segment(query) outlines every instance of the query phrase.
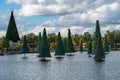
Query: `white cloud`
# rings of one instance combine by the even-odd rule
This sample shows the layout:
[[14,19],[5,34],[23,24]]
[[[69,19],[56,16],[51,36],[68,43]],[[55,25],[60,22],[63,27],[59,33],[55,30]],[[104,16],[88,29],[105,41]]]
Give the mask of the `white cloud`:
[[85,0],[74,0],[76,1],[70,0],[72,1],[68,0],[7,0],[8,3],[10,3],[14,2],[18,4],[22,4],[20,5],[22,6],[20,10],[18,10],[19,14],[20,15],[24,16],[39,15],[51,15],[62,14],[66,14],[71,13],[78,12],[82,11],[80,10],[89,6],[87,5],[90,3],[87,3],[91,0],[83,1]]
[[6,34],[6,32],[2,30],[0,30],[0,37],[7,35]]
[[[22,16],[33,16],[38,15],[43,16],[41,15],[47,16],[51,15],[50,16],[58,15],[60,16],[58,19],[50,20],[44,22],[40,24],[32,30],[28,29],[29,30],[24,29],[30,24],[27,25],[26,23],[30,21],[23,21],[19,22],[20,20],[18,22],[18,26],[22,26],[18,28],[20,28],[20,33],[21,31],[23,35],[24,34],[32,32],[36,34],[37,34],[42,31],[43,31],[43,27],[47,27],[47,32],[51,33],[53,32],[57,33],[59,30],[63,36],[67,35],[67,29],[70,28],[72,33],[73,34],[77,33],[79,34],[83,34],[83,33],[88,31],[91,33],[93,33],[95,26],[95,24],[96,20],[100,20],[100,23],[102,34],[107,30],[113,30],[120,29],[119,22],[120,24],[120,1],[118,0],[7,0],[9,4],[10,3],[14,2],[21,5],[21,8],[18,10],[16,10],[17,16],[21,17]],[[35,26],[37,25],[32,25]]]
[[70,0],[38,0],[8,0],[8,2],[15,2],[21,4],[21,9],[17,10],[18,15],[24,16],[28,16],[43,15],[47,16],[48,15],[58,15],[62,14],[58,20],[49,21],[45,21],[47,22],[42,24],[42,25],[47,26],[54,26],[52,25],[59,26],[85,26],[89,27],[94,25],[91,24],[95,23],[96,20],[101,20],[99,21],[106,24],[113,23],[118,23],[119,20],[120,22],[120,5],[120,1],[114,0],[106,1],[108,0],[74,0],[76,1]]
[[[61,16],[58,20],[50,21],[48,22],[50,23],[46,23],[43,25],[49,25],[64,26],[69,26],[67,27],[74,26],[83,26],[87,27],[85,26],[89,27],[93,26],[93,24],[95,25],[96,20],[100,20],[100,23],[105,25],[114,24],[119,24],[120,18],[120,7],[119,9],[120,5],[116,2],[114,3],[108,4],[100,6],[95,9],[91,9],[86,12],[81,13],[77,13],[69,14]],[[113,6],[114,5],[116,6]]]
[[[43,30],[45,27],[40,26],[36,26],[36,28],[29,32],[32,32],[37,35],[40,33],[38,32],[43,32]],[[46,27],[46,30],[47,34],[50,33],[54,33],[56,31],[56,27]]]
[[33,3],[31,4],[35,3],[34,4],[39,2],[36,0],[7,0],[7,3],[11,3],[14,2],[18,4],[30,4]]
[[114,3],[109,6],[113,11],[114,11],[118,9],[119,7],[119,3]]
[[117,25],[116,28],[118,30],[120,30],[120,25]]
[[43,8],[41,7],[43,6],[31,4],[26,4],[28,5],[23,4],[21,9],[19,11],[18,15],[31,16],[35,15],[39,15],[40,13],[39,14],[40,10],[39,7]]
[[75,27],[77,26],[74,26],[70,27],[66,27],[68,28],[64,27],[60,29],[61,34],[63,37],[67,37],[68,35],[68,29],[72,30],[71,31],[72,36],[74,34],[80,34],[81,35],[84,29],[83,27],[77,27],[79,26]]
[[[104,10],[104,5],[106,5],[112,4],[110,7],[114,10],[118,7],[120,6],[116,5],[119,4],[119,1],[115,0],[7,0],[8,3],[10,3],[14,2],[18,4],[22,4],[20,5],[22,6],[20,10],[18,10],[19,14],[19,15],[24,16],[42,15],[58,15],[62,14],[62,15],[66,14],[79,13],[83,12],[87,12],[92,9],[94,10],[95,9],[98,7],[103,6],[102,10],[103,8]],[[112,3],[116,3],[118,4],[113,4]]]
[[[73,34],[77,34],[81,35],[85,32],[90,32],[92,34],[94,30],[90,28],[85,28],[81,26],[77,27],[79,26],[73,26],[71,27],[45,27],[48,34],[49,33],[56,33],[56,35],[59,31],[61,34],[61,36],[66,37],[68,34],[68,29],[70,29],[72,34],[73,36]],[[40,33],[38,32],[43,32],[44,27],[40,26],[37,26],[36,28],[29,32],[32,32],[37,35]],[[58,28],[59,28],[59,29],[58,30]]]
[[63,28],[61,29],[60,30],[61,36],[66,37],[68,34],[68,29],[67,28]]

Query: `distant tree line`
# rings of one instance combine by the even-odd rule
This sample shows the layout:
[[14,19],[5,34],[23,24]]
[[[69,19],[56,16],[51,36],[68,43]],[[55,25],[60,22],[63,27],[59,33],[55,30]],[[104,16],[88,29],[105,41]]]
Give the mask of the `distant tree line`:
[[[106,32],[102,38],[103,44],[105,43],[105,38],[106,36],[107,40],[109,47],[113,50],[118,50],[120,47],[120,30],[108,31],[110,30],[106,31]],[[92,44],[94,44],[93,39],[94,41],[94,33],[93,35],[88,32],[86,32],[82,35],[76,34],[72,35],[73,42],[75,46],[76,49],[80,48],[79,47],[80,41],[84,42],[82,43],[87,43],[88,45],[89,41],[92,41]],[[38,40],[38,36],[33,33],[30,33],[26,35],[26,37],[29,48],[34,48],[34,50],[37,46]],[[49,33],[48,36],[48,41],[50,44],[50,49],[54,49],[55,47],[57,36],[55,33]],[[10,46],[6,44],[8,44],[6,39],[4,38],[6,37],[4,37],[0,38],[0,40],[1,44],[0,42],[0,48],[5,48]],[[23,41],[24,36],[23,35],[20,39],[20,42],[24,42]],[[68,38],[67,37],[61,37],[63,41],[64,40]],[[21,48],[19,43],[18,45],[18,49]]]

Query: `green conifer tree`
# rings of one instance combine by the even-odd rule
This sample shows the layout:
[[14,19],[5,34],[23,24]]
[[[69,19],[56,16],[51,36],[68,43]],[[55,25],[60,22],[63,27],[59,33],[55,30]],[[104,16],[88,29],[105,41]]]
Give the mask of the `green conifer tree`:
[[40,60],[46,60],[46,57],[51,57],[50,52],[49,48],[50,50],[50,44],[48,42],[47,38],[46,29],[44,28],[43,32],[43,36],[42,36],[40,48],[39,57],[43,58]]
[[64,44],[64,52],[66,52],[66,51],[67,39],[65,37],[64,41],[63,46]]
[[39,32],[38,40],[37,47],[37,51],[39,54],[40,50],[41,40],[41,32]]
[[92,53],[92,44],[90,40],[90,43],[88,45],[88,55],[90,56]]
[[18,32],[15,21],[13,13],[13,11],[11,11],[11,14],[8,27],[6,35],[6,37],[10,42],[10,40],[14,42],[16,42],[20,40]]
[[58,57],[65,55],[64,46],[62,41],[60,31],[58,34],[56,46],[55,51],[55,56],[60,56]]
[[98,35],[97,38],[97,42],[95,56],[94,57],[96,61],[100,61],[104,60],[105,56],[104,50],[103,49],[101,36],[99,24],[99,21],[97,19],[96,24],[98,26],[96,26],[98,30],[96,31],[98,31],[97,34]]
[[83,45],[81,44],[83,44],[81,40],[80,45],[80,52],[83,52]]
[[99,26],[99,22],[97,20],[96,24],[96,28],[94,34],[94,47],[92,53],[94,56],[96,52],[96,48],[98,36],[99,31],[97,30],[100,30],[98,26]]
[[24,38],[22,48],[22,53],[28,53],[29,51],[26,39],[26,35],[24,35]]
[[75,52],[74,46],[73,43],[71,35],[71,32],[69,28],[68,31],[68,35],[66,48],[66,52],[69,53]]
[[26,35],[24,35],[24,38],[22,48],[22,53],[24,53],[24,57],[22,57],[26,59],[27,57],[26,58],[26,53],[30,52],[29,51],[26,39]]

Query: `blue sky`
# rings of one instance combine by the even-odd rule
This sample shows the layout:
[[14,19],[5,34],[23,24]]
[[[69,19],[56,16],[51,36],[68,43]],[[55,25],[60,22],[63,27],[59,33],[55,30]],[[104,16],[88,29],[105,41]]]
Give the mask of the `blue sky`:
[[70,28],[72,32],[72,34],[83,34],[83,33],[88,31],[89,32],[92,34],[93,33],[95,28],[95,24],[96,20],[98,20],[100,21],[102,34],[103,34],[107,31],[106,30],[114,31],[112,30],[120,30],[120,1],[118,0],[0,0],[0,33],[1,33],[0,37],[5,36],[8,25],[8,23],[10,16],[10,11],[13,9],[16,22],[20,36],[30,33],[34,33],[34,34],[38,35],[39,32],[42,32],[44,27],[46,27],[48,33],[56,33],[59,31],[61,32],[63,36],[66,36],[67,34],[67,29]]

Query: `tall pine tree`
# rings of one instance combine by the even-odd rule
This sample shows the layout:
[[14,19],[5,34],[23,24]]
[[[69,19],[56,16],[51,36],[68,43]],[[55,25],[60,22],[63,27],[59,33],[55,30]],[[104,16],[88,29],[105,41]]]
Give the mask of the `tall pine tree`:
[[100,61],[104,60],[105,56],[105,51],[104,53],[102,42],[100,30],[99,23],[98,19],[96,22],[97,27],[96,25],[97,28],[96,28],[98,32],[97,33],[97,43],[95,52],[95,56],[94,57],[96,61]]
[[60,32],[59,32],[57,37],[57,41],[55,51],[55,56],[59,56],[58,57],[65,55],[64,46],[62,41]]
[[64,41],[63,46],[64,44],[64,52],[66,52],[66,51],[67,39],[65,37]]
[[40,50],[41,40],[41,32],[39,32],[38,40],[37,47],[37,51],[39,54]]
[[26,53],[30,52],[29,51],[26,39],[26,36],[24,36],[24,38],[22,48],[22,53],[24,53],[24,57],[22,58],[27,58],[26,55]]
[[69,28],[68,31],[68,35],[66,48],[66,52],[69,53],[75,52],[74,46],[73,43],[71,35],[71,32]]
[[26,38],[26,35],[24,35],[24,38],[22,48],[22,53],[28,53],[29,51]]
[[89,57],[92,53],[92,45],[91,40],[88,45],[88,55]]
[[83,52],[83,45],[81,44],[83,44],[81,40],[80,45],[80,52]]
[[13,13],[13,11],[11,11],[11,14],[8,27],[6,35],[6,38],[10,41],[16,42],[20,40],[18,32],[15,21]]
[[96,28],[94,34],[94,47],[92,53],[94,56],[96,52],[97,43],[98,35],[99,31],[97,30],[100,30],[98,26],[99,26],[99,21],[97,19],[96,24]]
[[42,36],[40,48],[39,57],[41,57],[41,60],[46,60],[46,57],[51,57],[50,52],[49,48],[50,50],[50,44],[48,42],[47,38],[46,29],[44,28],[43,32],[43,36]]

